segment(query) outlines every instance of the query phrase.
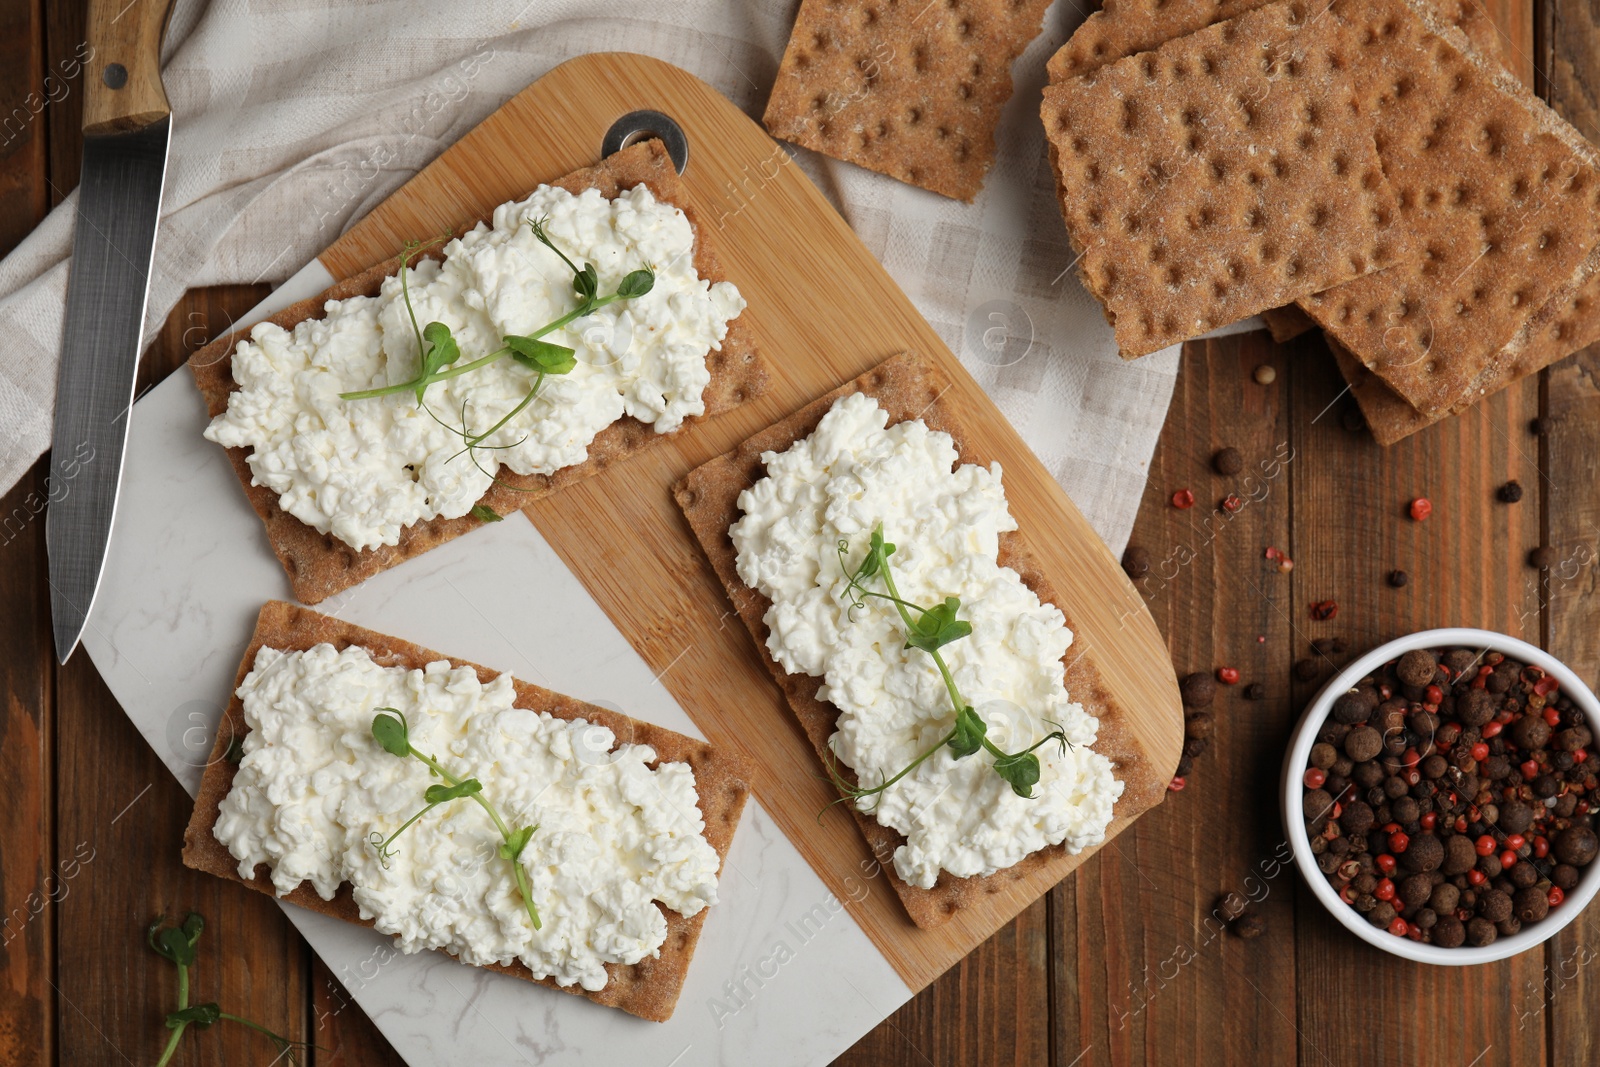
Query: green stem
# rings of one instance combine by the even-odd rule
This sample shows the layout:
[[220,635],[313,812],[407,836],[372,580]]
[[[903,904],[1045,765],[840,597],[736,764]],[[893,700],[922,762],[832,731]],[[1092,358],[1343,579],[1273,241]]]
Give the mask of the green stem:
[[160,1058],[157,1062],[156,1067],[167,1067],[176,1051],[179,1042],[188,1024],[183,1023],[174,1028]]
[[388,855],[389,846],[408,828],[426,815],[438,805],[437,803],[430,803],[407,820],[392,834],[378,846],[380,857]]
[[475,436],[466,439],[468,449],[475,447],[500,429],[525,409],[535,398],[545,377],[545,372],[540,370],[532,387],[524,399],[490,428]]
[[219,1012],[219,1019],[235,1022],[258,1032],[266,1036],[277,1044],[280,1050],[280,1056],[283,1051],[292,1049],[297,1043],[281,1035],[262,1025],[245,1018],[226,1012]]
[[[410,752],[450,785],[459,786],[462,780],[452,774],[433,758],[417,750],[412,746]],[[510,832],[500,815],[480,792],[471,794],[471,798],[479,804],[490,816],[503,837],[509,838]]]
[[512,351],[507,345],[485,356],[465,364],[460,364],[437,373],[429,380],[429,384],[459,376],[488,365],[498,360]]
[[[885,584],[908,632],[914,632],[914,624],[894,582],[891,567],[886,554],[881,561],[881,568]],[[930,650],[929,654],[938,668],[952,702],[953,711],[959,715],[964,707],[965,703],[941,654],[936,650]],[[992,749],[986,739],[985,746]]]
[[[403,300],[412,326],[419,353],[419,362],[426,349],[424,339],[409,298],[408,277],[411,269],[407,262],[415,249],[408,243],[401,255],[399,274],[402,285]],[[414,389],[424,382],[425,375],[419,373],[418,377],[409,382],[400,385],[349,393],[341,393],[340,398],[346,400],[369,399],[408,389]]]
[[[531,896],[531,887],[528,883],[519,858],[509,858],[518,891],[522,897],[535,930],[542,930],[542,924]],[[512,833],[498,812],[480,792],[470,795],[489,815],[505,841],[509,843]],[[434,759],[419,751],[413,746],[408,746],[411,754],[421,761],[452,786],[458,786],[462,781],[450,773]]]
[[[172,1058],[188,1024],[184,1022],[175,1027],[156,1067],[166,1067]],[[181,1011],[189,1007],[189,978],[187,965],[178,962],[178,1010]]]
[[[420,385],[429,385],[466,374],[495,362],[511,352],[509,347],[502,348],[484,357],[440,371],[424,381],[419,377],[410,381],[361,391],[339,394],[342,400],[355,400],[374,398],[414,390]],[[617,293],[594,300],[579,307],[527,335],[530,339],[539,339],[569,324],[577,319],[621,298]],[[421,350],[421,340],[419,335],[419,353]]]
[[[865,589],[852,577],[850,584],[861,596],[885,600],[894,603],[897,607],[908,608],[921,612],[928,611],[926,607],[892,595]],[[901,617],[905,617],[904,610]]]
[[423,337],[409,298],[408,281],[408,276],[410,269],[407,263],[410,255],[403,255],[399,272],[401,278],[403,297],[418,346],[419,358],[424,350]]
[[[894,605],[909,635],[918,633],[917,624],[910,612],[915,611],[926,617],[931,610],[904,599],[900,594],[893,576],[889,555],[894,549],[884,541],[881,523],[873,532],[873,544],[867,556],[853,573],[844,562],[848,544],[844,538],[837,543],[841,570],[847,577],[853,609],[862,605],[866,596],[887,600]],[[961,728],[962,715],[968,712],[982,724],[982,720],[966,703],[945,660],[937,648],[918,644],[932,659],[946,688],[957,723],[941,741],[921,754],[900,772],[874,788],[864,789],[845,780],[831,763],[826,763],[830,778],[843,795],[832,804],[847,799],[858,801],[882,792],[907,775],[939,749],[951,743]],[[995,770],[1023,797],[1032,797],[1031,788],[1025,793],[1011,776],[1027,770],[1022,764],[1035,751],[1050,740],[1059,740],[1065,747],[1068,743],[1060,729],[1016,753],[1007,753],[987,737],[986,726],[978,736],[978,745],[993,756]],[[887,593],[866,589],[860,580],[868,569],[872,563],[871,573],[880,573]]]
[[1018,758],[1030,754],[1053,740],[1066,741],[1064,732],[1058,731],[1053,731],[1027,748],[1016,753],[1005,754],[1010,758]]
[[[906,608],[911,607],[921,611],[926,610],[901,598],[895,585],[888,557],[884,556],[879,563],[889,595],[883,598],[893,602],[908,631],[913,630],[913,622]],[[939,651],[930,649],[929,653],[939,671],[951,700],[953,709],[959,715],[965,703],[947,665]],[[1015,759],[1034,751],[1056,735],[1052,734],[1029,747],[1016,753],[1007,753],[992,742],[986,735],[981,738],[982,747],[998,759],[1004,758]],[[863,590],[868,595],[882,595]]]
[[894,776],[877,786],[870,789],[858,789],[851,790],[857,799],[882,792],[910,773],[919,766],[950,741],[956,735],[953,728],[946,736],[919,756]]
[[525,871],[520,863],[520,858],[510,859],[518,889],[535,930],[543,929],[540,917],[532,900],[532,890]]
[[360,391],[339,394],[342,400],[358,400],[375,398],[414,390],[420,385],[430,385],[438,381],[470,372],[496,361],[511,351],[510,347],[503,347],[489,355],[425,378],[421,375],[409,381]]

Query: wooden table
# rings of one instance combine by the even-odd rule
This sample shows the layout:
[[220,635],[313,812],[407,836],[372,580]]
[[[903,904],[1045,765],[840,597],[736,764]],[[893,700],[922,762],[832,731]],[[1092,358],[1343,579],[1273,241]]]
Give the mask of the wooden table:
[[[1352,403],[1319,339],[1278,346],[1255,334],[1188,347],[1133,539],[1168,564],[1145,587],[1180,673],[1231,665],[1266,688],[1264,700],[1244,701],[1241,686],[1218,697],[1216,737],[1185,788],[839,1059],[849,1065],[1216,1063],[1362,1065],[1387,1062],[1523,1065],[1583,1063],[1600,1049],[1597,997],[1600,914],[1593,911],[1540,950],[1494,965],[1458,970],[1405,964],[1361,944],[1333,924],[1286,865],[1275,797],[1283,745],[1299,708],[1341,656],[1312,657],[1312,639],[1340,636],[1352,653],[1419,627],[1483,625],[1546,645],[1592,683],[1600,673],[1600,355],[1585,352],[1386,452],[1349,424]],[[85,654],[58,670],[51,649],[42,521],[43,460],[0,503],[1,764],[9,777],[0,806],[0,1064],[154,1062],[175,991],[172,968],[144,947],[143,927],[156,913],[199,909],[208,919],[195,977],[197,995],[321,1047],[309,1059],[319,1067],[401,1062],[269,900],[182,868],[177,855],[190,801],[122,714]],[[77,182],[77,92],[32,114],[83,36],[80,4],[0,0],[0,118],[20,107],[0,142],[0,251],[13,247]],[[1600,9],[1571,0],[1489,0],[1525,77],[1591,139],[1600,139]],[[158,380],[268,290],[244,285],[192,293],[173,313],[142,369],[142,386]],[[1250,462],[1278,455],[1282,470],[1233,518],[1206,524],[1206,506],[1179,512],[1167,502],[1182,487],[1207,504],[1234,488],[1209,471],[1209,456],[1223,444],[1238,447]],[[267,1063],[271,1046],[235,1027],[190,1036],[178,1063]],[[1205,921],[1217,896],[1232,889],[1260,898],[1267,933],[1253,942],[1213,933]],[[1554,545],[1564,564],[1542,575],[1523,562],[1537,544]],[[1436,507],[1426,524],[1405,518],[1406,502],[1425,494]],[[1497,503],[1495,488],[1513,478],[1526,489],[1520,504]],[[1312,623],[1309,603],[1337,599],[1336,619]],[[1295,560],[1290,574],[1263,559],[1269,545]],[[1297,680],[1293,664],[1316,659],[1318,680]],[[1394,567],[1411,575],[1403,590],[1384,583]],[[1527,430],[1536,415],[1554,420],[1543,438]],[[1251,374],[1261,364],[1277,371],[1266,387]]]

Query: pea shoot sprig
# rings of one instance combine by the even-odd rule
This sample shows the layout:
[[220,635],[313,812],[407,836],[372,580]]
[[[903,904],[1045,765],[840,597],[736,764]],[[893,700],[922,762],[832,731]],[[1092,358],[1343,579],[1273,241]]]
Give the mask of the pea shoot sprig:
[[172,1031],[156,1067],[167,1067],[173,1058],[184,1034],[190,1026],[201,1031],[221,1021],[234,1022],[263,1034],[277,1046],[279,1057],[287,1055],[290,1063],[295,1063],[295,1049],[310,1047],[306,1042],[293,1041],[255,1022],[221,1010],[216,1002],[190,1004],[190,968],[195,964],[197,943],[205,922],[198,913],[190,912],[180,924],[166,925],[165,916],[158,916],[147,929],[147,941],[151,949],[175,965],[178,972],[177,1009],[166,1016],[166,1026]]
[[[878,796],[946,746],[958,760],[984,750],[992,754],[994,771],[1021,797],[1033,799],[1033,788],[1040,778],[1040,765],[1035,750],[1053,740],[1065,747],[1070,744],[1060,727],[1024,750],[1008,754],[987,738],[987,724],[963,698],[939,649],[972,633],[971,623],[959,618],[960,598],[948,595],[941,604],[927,608],[903,599],[897,589],[889,559],[897,546],[885,540],[881,523],[872,532],[867,553],[853,572],[846,563],[847,541],[841,538],[837,546],[841,571],[847,575],[847,594],[851,600],[851,613],[864,606],[867,597],[891,601],[906,628],[905,648],[918,648],[929,655],[940,673],[955,713],[955,722],[945,736],[892,776],[872,788],[848,782],[831,759],[826,764],[830,778],[843,795],[832,803]],[[885,592],[867,588],[864,583],[881,576]]]
[[503,335],[501,348],[461,364],[461,349],[448,324],[435,320],[420,328],[409,295],[407,263],[415,253],[433,242],[407,244],[400,257],[400,274],[403,300],[421,356],[417,375],[405,382],[340,394],[341,399],[354,401],[413,391],[420,406],[429,385],[476,371],[508,356],[537,375],[527,397],[491,429],[475,436],[481,442],[532,403],[545,376],[568,374],[577,363],[574,349],[541,339],[608,304],[645,295],[654,287],[655,275],[651,268],[641,268],[627,274],[612,294],[600,295],[597,270],[588,262],[581,269],[555,244],[545,228],[546,219],[528,220],[534,236],[557,255],[573,272],[573,288],[579,300],[575,308],[527,335]]
[[400,758],[414,757],[428,767],[431,775],[441,778],[445,784],[430,785],[424,792],[425,806],[409,818],[387,838],[375,831],[368,837],[385,869],[394,853],[390,847],[401,834],[436,807],[458,799],[471,798],[487,812],[503,839],[496,853],[510,864],[518,893],[522,900],[535,930],[543,928],[520,857],[538,828],[537,824],[511,829],[491,802],[483,795],[481,782],[474,777],[459,778],[449,772],[433,757],[419,751],[410,744],[406,719],[397,709],[385,707],[378,709],[371,726],[371,733],[383,749]]
[[[573,289],[579,300],[575,308],[527,335],[503,335],[501,348],[461,364],[461,350],[448,325],[435,320],[420,328],[409,294],[408,263],[416,252],[438,241],[408,243],[401,254],[399,271],[403,300],[420,354],[418,374],[406,382],[339,394],[341,399],[355,401],[414,391],[418,405],[443,427],[462,438],[464,447],[451,458],[465,453],[477,469],[499,484],[520,491],[528,491],[501,481],[478,461],[477,449],[512,449],[527,439],[495,446],[484,443],[531,405],[539,395],[547,376],[569,374],[576,366],[575,350],[542,338],[615,301],[642,297],[653,289],[656,272],[647,266],[628,273],[611,294],[600,295],[598,272],[591,262],[580,268],[553,242],[543,218],[528,221],[533,235],[560,258],[573,273]],[[444,421],[422,402],[429,385],[478,370],[508,356],[536,375],[524,398],[487,430],[477,432],[467,426],[466,399],[462,400],[459,428]]]

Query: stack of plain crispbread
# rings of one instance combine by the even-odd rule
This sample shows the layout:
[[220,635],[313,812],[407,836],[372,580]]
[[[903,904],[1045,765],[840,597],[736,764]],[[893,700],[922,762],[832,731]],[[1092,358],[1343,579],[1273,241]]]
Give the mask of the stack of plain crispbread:
[[1600,154],[1502,67],[1493,25],[1470,0],[1286,0],[1115,0],[1089,19],[1051,61],[1043,115],[1066,223],[1086,286],[1103,303],[1125,357],[1138,356],[1252,314],[1263,313],[1279,340],[1317,325],[1324,330],[1378,441],[1389,444],[1600,338]]

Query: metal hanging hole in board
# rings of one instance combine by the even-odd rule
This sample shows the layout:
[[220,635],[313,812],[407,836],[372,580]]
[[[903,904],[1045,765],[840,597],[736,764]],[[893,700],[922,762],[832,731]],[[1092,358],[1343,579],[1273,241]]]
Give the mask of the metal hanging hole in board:
[[661,140],[676,170],[680,175],[687,169],[689,148],[685,134],[677,122],[668,115],[652,110],[636,110],[621,117],[607,130],[602,143],[601,157],[607,157],[639,141],[653,137]]

